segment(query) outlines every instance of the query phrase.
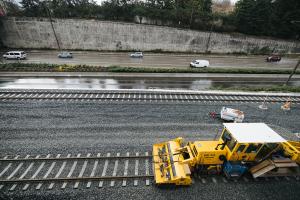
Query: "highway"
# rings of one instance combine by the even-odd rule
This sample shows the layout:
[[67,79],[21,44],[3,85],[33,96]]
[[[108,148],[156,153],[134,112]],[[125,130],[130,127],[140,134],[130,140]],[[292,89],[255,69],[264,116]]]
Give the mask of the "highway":
[[[150,152],[152,144],[181,136],[189,141],[200,140],[210,140],[215,138],[222,128],[222,122],[217,119],[213,119],[208,116],[208,112],[220,110],[222,106],[228,106],[245,111],[245,122],[265,122],[287,139],[299,139],[295,133],[299,132],[300,120],[300,104],[293,105],[291,111],[282,111],[279,103],[268,103],[268,110],[258,110],[259,103],[201,102],[125,102],[108,101],[104,102],[80,101],[33,101],[15,102],[10,101],[0,102],[0,131],[1,143],[6,145],[0,145],[1,158],[7,155],[24,157],[28,154],[32,157],[49,155],[55,158],[59,153],[63,157],[69,154],[76,157],[79,153],[83,156],[90,154],[95,157],[99,152],[103,156],[110,152],[113,157],[119,153],[124,156],[129,151],[131,156],[138,152],[142,154]],[[227,199],[297,199],[300,194],[299,187],[300,181],[294,178],[264,179],[255,180],[249,179],[241,179],[236,182],[225,180],[221,177],[203,177],[195,176],[193,185],[189,187],[169,188],[157,188],[152,181],[149,186],[140,180],[135,187],[133,180],[128,182],[126,186],[122,186],[122,181],[116,181],[113,187],[110,181],[104,181],[103,186],[99,188],[99,182],[91,182],[91,187],[87,188],[85,183],[79,183],[78,188],[74,190],[74,184],[67,184],[65,188],[56,183],[50,188],[48,182],[36,190],[38,183],[31,185],[24,191],[24,184],[18,184],[11,190],[13,184],[0,188],[0,199],[118,199],[122,198],[127,199]],[[61,163],[57,162],[49,176],[54,177]],[[41,172],[45,174],[51,168],[50,163],[46,163]],[[140,169],[139,174],[143,173],[145,163],[139,162]],[[113,173],[113,163],[107,167],[107,173]],[[96,174],[102,174],[103,164],[96,169]],[[74,169],[74,174],[78,175],[82,170],[81,166]],[[117,170],[117,174],[123,174],[123,164]],[[128,166],[131,174],[134,169],[134,162]],[[0,162],[0,172],[4,168],[6,164]],[[28,177],[36,172],[28,170]],[[89,162],[86,166],[93,166]],[[20,171],[16,176],[21,176]],[[74,163],[70,162],[70,166]]]
[[[29,63],[42,63],[65,64],[82,64],[91,65],[110,66],[114,65],[123,66],[157,67],[166,67],[170,68],[175,67],[186,68],[192,60],[199,59],[204,59],[209,60],[211,67],[242,68],[256,68],[287,69],[291,69],[298,63],[296,58],[283,57],[280,62],[267,63],[265,60],[266,56],[248,56],[240,55],[242,56],[228,55],[216,55],[194,54],[188,54],[152,53],[144,52],[144,59],[136,58],[130,58],[130,52],[106,52],[84,51],[73,51],[74,59],[61,59],[57,57],[58,51],[44,50],[33,50],[31,51],[26,51],[27,55],[27,60],[21,61],[19,62]],[[18,62],[14,60],[3,60],[4,63]],[[5,53],[3,50],[1,53]]]

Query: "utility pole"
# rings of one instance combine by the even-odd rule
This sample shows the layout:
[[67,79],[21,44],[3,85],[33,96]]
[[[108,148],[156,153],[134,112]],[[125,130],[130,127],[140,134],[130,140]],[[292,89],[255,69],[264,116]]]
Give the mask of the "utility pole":
[[292,77],[295,73],[297,69],[300,64],[300,59],[299,59],[293,70],[289,76],[285,84],[286,85],[288,85],[289,82]]
[[61,50],[60,44],[59,43],[58,38],[55,31],[52,20],[51,13],[49,9],[46,4],[46,0],[44,3],[45,8],[49,18],[53,32],[56,40],[59,51]]
[[213,28],[213,21],[210,28],[210,30],[209,35],[207,40],[205,53],[208,53],[208,50],[210,46],[210,42]]

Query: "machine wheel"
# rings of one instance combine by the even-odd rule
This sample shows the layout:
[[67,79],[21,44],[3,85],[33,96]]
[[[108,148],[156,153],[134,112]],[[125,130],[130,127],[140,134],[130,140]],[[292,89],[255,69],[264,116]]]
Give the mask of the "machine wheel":
[[219,158],[219,160],[223,161],[227,160],[226,159],[225,155],[220,155]]

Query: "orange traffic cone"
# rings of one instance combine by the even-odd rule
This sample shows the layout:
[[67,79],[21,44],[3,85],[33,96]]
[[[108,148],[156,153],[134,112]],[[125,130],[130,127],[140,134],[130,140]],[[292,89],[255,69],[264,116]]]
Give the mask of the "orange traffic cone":
[[291,106],[291,100],[289,97],[288,99],[281,107],[282,110],[290,110]]

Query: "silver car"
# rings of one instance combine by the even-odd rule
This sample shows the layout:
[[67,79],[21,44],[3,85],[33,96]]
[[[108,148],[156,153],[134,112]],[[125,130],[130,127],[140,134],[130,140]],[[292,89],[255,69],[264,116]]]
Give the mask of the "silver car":
[[135,58],[143,58],[143,53],[141,52],[135,52],[131,54],[130,53],[130,57]]
[[58,57],[61,58],[73,58],[73,56],[71,52],[62,52],[58,54]]

